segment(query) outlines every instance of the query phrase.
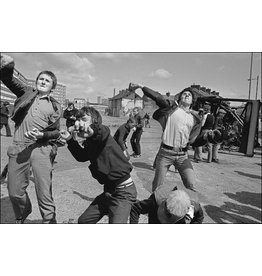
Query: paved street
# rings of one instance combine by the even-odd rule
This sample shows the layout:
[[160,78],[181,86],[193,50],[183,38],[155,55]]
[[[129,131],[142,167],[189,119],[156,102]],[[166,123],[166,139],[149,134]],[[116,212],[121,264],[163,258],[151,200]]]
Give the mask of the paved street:
[[[205,214],[204,223],[246,223],[250,224],[257,223],[261,223],[261,149],[258,149],[252,158],[244,156],[243,154],[236,152],[219,152],[220,164],[202,162],[193,164],[197,179],[197,183],[196,187],[199,192],[199,200],[203,207]],[[92,178],[88,168],[89,163],[80,163],[74,160],[66,147],[60,147],[54,168],[53,179],[53,190],[57,211],[57,217],[58,223],[76,223],[77,219],[88,206],[95,197],[102,191],[102,187],[97,181]],[[145,128],[141,139],[142,149],[142,154],[141,158],[131,159],[134,169],[132,172],[132,177],[136,185],[138,192],[138,199],[144,199],[150,195],[150,188],[154,174],[152,167],[153,161],[158,150],[160,142],[161,131],[160,127],[156,121],[151,120],[151,128]],[[1,185],[1,223],[14,223],[14,217],[10,201],[8,197],[6,182]],[[28,190],[33,206],[33,212],[28,218],[25,223],[41,223],[41,218],[36,201],[34,186],[34,180],[32,176]],[[1,144],[1,169],[6,164],[8,159],[6,153],[9,144],[13,139],[5,136],[5,129],[2,129]],[[105,117],[103,119],[105,125],[109,125],[113,135],[119,125],[125,122],[125,119]],[[179,175],[172,167],[167,176],[166,183],[173,184],[181,187],[182,183]],[[143,223],[147,222],[147,216],[142,216],[140,222]],[[105,216],[100,223],[108,222]],[[12,134],[14,129],[13,123],[11,123]],[[128,143],[130,154],[131,150],[130,142]],[[191,149],[189,153],[192,158],[193,154]],[[65,125],[63,118],[62,125]]]

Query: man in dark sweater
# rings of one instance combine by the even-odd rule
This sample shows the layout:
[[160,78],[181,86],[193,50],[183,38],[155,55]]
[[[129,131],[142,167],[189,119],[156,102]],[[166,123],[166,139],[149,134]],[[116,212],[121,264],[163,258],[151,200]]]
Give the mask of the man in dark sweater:
[[[132,167],[119,146],[110,134],[110,129],[106,126],[102,125],[102,118],[98,111],[92,107],[84,107],[79,110],[78,117],[74,127],[69,128],[69,131],[63,130],[60,132],[63,139],[67,141],[69,151],[77,161],[82,162],[90,161],[89,168],[93,177],[101,184],[104,185],[104,192],[95,198],[95,199],[86,210],[78,219],[78,223],[83,224],[97,223],[104,215],[109,215],[109,223],[127,223],[132,204],[136,201],[137,191],[130,174]],[[75,135],[86,139],[83,144],[83,147],[79,145]]]
[[76,115],[78,111],[78,108],[77,110],[72,102],[70,102],[69,101],[68,106],[65,110],[63,114],[63,116],[66,120],[66,124],[67,128],[68,128],[74,125],[76,120]]
[[130,224],[137,224],[139,221],[140,214],[148,214],[148,224],[201,224],[204,218],[204,214],[201,206],[198,202],[191,200],[188,194],[183,190],[177,190],[177,187],[171,187],[166,185],[162,185],[153,192],[149,198],[141,201],[137,201],[132,207],[130,215]]
[[[215,121],[214,117],[211,113],[211,106],[209,105],[204,105],[203,110],[204,108],[204,113],[201,132],[204,135],[209,132],[213,130],[214,122]],[[212,143],[208,141],[207,142],[206,146],[207,144],[208,154],[207,161],[209,164],[212,160]]]
[[130,140],[131,146],[132,146],[133,154],[131,154],[132,157],[137,158],[141,156],[141,148],[140,141],[143,131],[143,120],[140,114],[139,113],[139,108],[137,107],[136,106],[133,110],[133,114],[134,118],[136,121],[136,129],[133,133]]
[[127,150],[126,140],[132,128],[133,129],[136,125],[136,120],[133,118],[129,118],[128,121],[120,126],[115,133],[113,138],[114,138],[117,143],[118,143],[124,154],[126,156],[129,161],[130,157],[130,156]]

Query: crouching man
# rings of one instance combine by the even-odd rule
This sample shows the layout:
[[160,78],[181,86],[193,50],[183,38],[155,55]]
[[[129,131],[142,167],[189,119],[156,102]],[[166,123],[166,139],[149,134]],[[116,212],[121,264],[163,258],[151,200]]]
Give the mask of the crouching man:
[[132,207],[130,215],[130,224],[137,224],[139,221],[140,214],[148,214],[148,223],[151,224],[200,224],[203,222],[204,216],[202,208],[200,204],[190,199],[189,195],[183,190],[178,190],[177,187],[173,188],[173,189],[166,185],[162,185],[153,192],[149,198],[141,201],[137,201]]

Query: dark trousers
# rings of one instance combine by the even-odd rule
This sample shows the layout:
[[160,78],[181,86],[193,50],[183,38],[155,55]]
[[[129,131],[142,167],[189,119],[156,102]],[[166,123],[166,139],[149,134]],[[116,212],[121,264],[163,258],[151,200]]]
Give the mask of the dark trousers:
[[105,215],[109,215],[109,223],[113,224],[118,223],[127,223],[128,219],[131,209],[132,205],[136,200],[137,192],[134,184],[124,188],[116,188],[112,191],[106,191],[99,195],[95,199],[81,216],[79,217],[78,222],[80,224],[92,224],[96,223]]
[[130,140],[133,152],[135,153],[133,154],[139,155],[141,154],[141,150],[140,141],[143,130],[144,129],[139,129],[135,131],[134,132],[132,135]]
[[1,123],[0,125],[0,129],[4,128],[2,127],[5,126],[6,130],[6,136],[11,136],[11,130],[9,126],[8,122],[6,123]]

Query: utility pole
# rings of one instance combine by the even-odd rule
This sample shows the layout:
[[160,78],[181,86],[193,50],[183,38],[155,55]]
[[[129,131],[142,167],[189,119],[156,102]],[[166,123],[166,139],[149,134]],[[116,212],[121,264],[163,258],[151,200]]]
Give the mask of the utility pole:
[[250,99],[251,89],[252,74],[252,67],[253,57],[253,53],[251,53],[251,58],[250,73],[250,78],[248,79],[249,81],[249,94],[248,99]]
[[256,93],[255,100],[257,100],[258,87],[259,79],[259,74],[257,77],[256,89]]

